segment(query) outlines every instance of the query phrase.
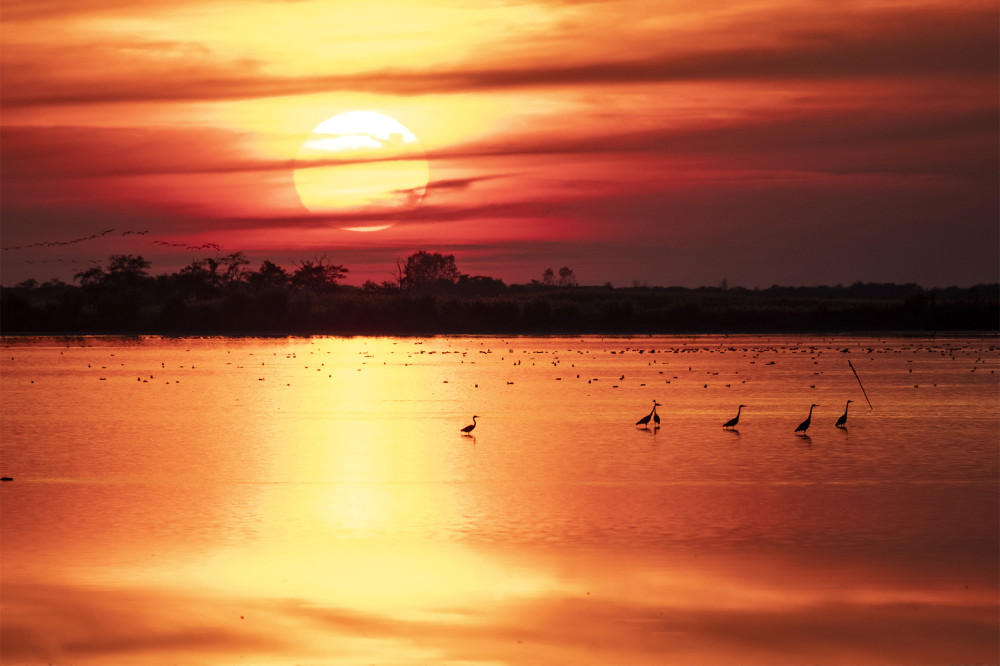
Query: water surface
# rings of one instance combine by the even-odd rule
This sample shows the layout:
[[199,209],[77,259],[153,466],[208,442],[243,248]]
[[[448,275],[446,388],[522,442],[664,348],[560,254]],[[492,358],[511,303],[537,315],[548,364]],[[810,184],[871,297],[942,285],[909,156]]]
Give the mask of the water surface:
[[[998,592],[1000,382],[996,338],[717,337],[610,338],[8,338],[3,341],[0,473],[15,479],[0,485],[0,634],[3,663],[108,664],[411,664],[998,663]],[[634,426],[656,399],[661,404],[659,429]],[[817,402],[806,438],[792,432]],[[736,431],[720,428],[745,403]],[[851,398],[846,430],[833,427]],[[470,438],[458,430],[480,416]]]

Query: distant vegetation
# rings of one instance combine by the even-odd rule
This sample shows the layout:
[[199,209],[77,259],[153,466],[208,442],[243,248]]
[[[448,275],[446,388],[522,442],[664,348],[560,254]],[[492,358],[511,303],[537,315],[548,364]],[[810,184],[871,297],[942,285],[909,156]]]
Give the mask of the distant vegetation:
[[862,284],[828,287],[773,287],[753,290],[725,285],[701,288],[580,286],[571,268],[547,269],[529,284],[508,285],[495,278],[460,273],[453,256],[421,251],[397,263],[395,277],[379,284],[369,281],[360,288],[339,284],[350,270],[321,257],[299,262],[291,272],[267,260],[254,271],[241,252],[194,262],[176,273],[152,276],[150,262],[137,255],[114,255],[106,264],[77,273],[74,284],[30,280],[0,290],[0,331],[5,333],[320,334],[430,334],[495,333],[502,334],[818,332],[868,332],[997,331],[1000,326],[1000,284],[928,289],[912,284]]

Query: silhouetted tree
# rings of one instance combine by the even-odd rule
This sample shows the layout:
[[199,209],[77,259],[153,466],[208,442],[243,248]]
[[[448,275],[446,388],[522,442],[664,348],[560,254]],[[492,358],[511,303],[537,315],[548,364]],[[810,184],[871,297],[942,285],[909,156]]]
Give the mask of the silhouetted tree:
[[[366,282],[361,291],[336,284],[348,271],[323,257],[299,263],[294,275],[268,260],[256,271],[245,271],[246,258],[240,253],[196,260],[177,273],[150,278],[150,263],[138,255],[113,255],[105,265],[96,265],[74,274],[81,286],[27,279],[12,287],[0,287],[0,326],[4,332],[208,332],[263,331],[307,333],[446,333],[450,332],[559,333],[782,332],[832,330],[956,330],[995,331],[1000,311],[1000,284],[927,289],[915,284],[855,283],[849,286],[774,287],[750,290],[739,287],[649,287],[640,283],[624,289],[576,286],[576,277],[568,267],[546,273],[551,284],[507,285],[496,278],[459,274],[453,256],[422,252],[396,264],[399,279]],[[400,282],[427,289],[400,293]]]
[[400,288],[397,281],[390,279],[378,283],[373,280],[368,280],[364,282],[361,289],[363,294],[381,294],[383,295],[400,293]]
[[287,286],[290,278],[286,270],[270,261],[266,259],[262,264],[259,270],[255,272],[251,271],[246,273],[245,278],[248,285],[254,290],[277,289],[283,288]]
[[148,277],[148,272],[151,266],[151,262],[138,255],[112,255],[109,262],[108,273],[114,279],[119,281],[132,282]]
[[310,260],[304,260],[296,264],[297,268],[291,278],[291,284],[296,287],[316,292],[328,292],[336,288],[338,280],[342,279],[348,271],[346,267],[331,263],[324,255]]
[[149,270],[151,262],[138,255],[112,255],[109,259],[108,267],[106,270],[98,266],[78,272],[74,275],[74,279],[78,280],[83,287],[136,288],[149,278]]
[[458,293],[465,295],[474,295],[483,296],[500,294],[506,290],[506,284],[501,280],[487,276],[471,276],[463,274],[459,278],[457,283]]
[[565,266],[559,269],[559,286],[568,287],[578,285],[574,271],[567,266]]
[[455,285],[460,277],[455,261],[454,255],[445,255],[420,251],[409,256],[403,268],[403,274],[401,280],[401,287],[405,289],[417,289],[445,285]]
[[103,284],[106,275],[104,269],[98,265],[85,270],[79,271],[72,276],[76,279],[84,289],[92,289]]
[[223,256],[219,258],[219,262],[224,268],[220,280],[225,285],[233,285],[241,282],[245,273],[244,266],[249,265],[249,260],[245,258],[244,253],[240,251]]
[[556,283],[555,274],[552,268],[547,268],[543,271],[542,278],[542,284],[546,286],[555,286]]
[[79,313],[84,305],[99,318],[98,328],[129,330],[138,327],[141,321],[141,309],[144,303],[148,302],[154,280],[149,275],[150,262],[139,255],[111,255],[106,269],[96,266],[77,273],[73,277],[80,282],[85,298],[75,303],[69,299],[63,299],[63,304],[61,317],[70,319],[69,312]]
[[185,293],[199,299],[210,298],[214,296],[220,284],[219,270],[220,262],[213,258],[196,259],[182,269],[175,275],[175,281]]

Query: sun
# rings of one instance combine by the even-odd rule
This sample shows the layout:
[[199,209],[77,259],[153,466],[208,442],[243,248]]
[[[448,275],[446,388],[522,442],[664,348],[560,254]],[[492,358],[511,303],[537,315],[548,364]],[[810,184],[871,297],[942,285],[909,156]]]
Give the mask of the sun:
[[390,227],[406,213],[419,205],[425,194],[429,176],[429,165],[416,137],[409,129],[391,117],[372,111],[350,111],[332,117],[316,126],[300,147],[295,159],[294,180],[297,193],[304,206],[313,214],[329,216],[339,226],[350,231],[376,231]]

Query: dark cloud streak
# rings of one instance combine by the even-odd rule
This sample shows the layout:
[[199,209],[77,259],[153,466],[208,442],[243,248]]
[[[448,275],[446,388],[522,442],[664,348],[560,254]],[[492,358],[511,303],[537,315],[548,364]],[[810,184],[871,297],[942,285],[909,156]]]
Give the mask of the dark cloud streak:
[[[758,168],[792,168],[839,173],[873,171],[974,173],[985,167],[989,176],[998,141],[997,127],[1000,116],[996,108],[960,109],[915,109],[905,103],[895,110],[860,109],[808,111],[770,110],[732,120],[591,135],[584,141],[575,136],[554,136],[549,133],[510,136],[488,142],[479,142],[427,151],[424,156],[431,161],[550,155],[611,154],[663,157],[715,156],[721,168],[737,154],[745,167],[747,155]],[[263,160],[246,156],[240,147],[242,135],[224,131],[11,126],[1,130],[5,158],[0,168],[6,181],[150,176],[155,175],[202,175],[253,172],[287,171],[304,166],[292,160]],[[497,174],[472,178],[431,181],[427,190],[460,190],[476,183],[503,177]],[[310,163],[316,167],[349,165],[383,160],[327,160]],[[830,155],[855,150],[855,163],[848,157]],[[969,144],[969,150],[957,153],[951,146]]]
[[62,78],[60,72],[24,77],[18,72],[39,58],[28,51],[10,54],[17,57],[4,68],[5,84],[0,99],[8,109],[45,105],[77,105],[157,101],[176,102],[241,99],[308,94],[337,90],[380,94],[413,95],[525,89],[556,86],[649,84],[689,81],[834,80],[941,77],[947,79],[996,77],[999,67],[996,56],[1000,43],[996,28],[998,12],[977,10],[947,15],[911,10],[875,14],[869,18],[868,30],[789,39],[783,44],[767,47],[723,49],[681,53],[662,52],[632,59],[561,63],[544,66],[473,67],[425,71],[397,68],[330,76],[280,77],[257,73],[247,76],[248,62],[208,63],[161,72],[157,77],[140,70],[117,78],[113,72],[104,80],[75,80]]

